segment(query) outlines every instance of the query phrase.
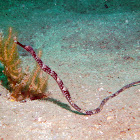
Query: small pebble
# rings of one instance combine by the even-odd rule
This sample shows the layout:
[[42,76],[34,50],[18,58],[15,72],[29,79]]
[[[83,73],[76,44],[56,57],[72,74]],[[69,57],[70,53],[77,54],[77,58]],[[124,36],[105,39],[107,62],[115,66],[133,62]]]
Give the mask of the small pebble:
[[103,91],[105,89],[101,87],[102,88],[98,88],[98,91]]
[[109,116],[108,115],[107,120],[111,120],[115,117],[112,116]]
[[88,117],[84,118],[87,120],[88,120]]
[[42,117],[39,117],[38,120],[40,123],[42,121]]

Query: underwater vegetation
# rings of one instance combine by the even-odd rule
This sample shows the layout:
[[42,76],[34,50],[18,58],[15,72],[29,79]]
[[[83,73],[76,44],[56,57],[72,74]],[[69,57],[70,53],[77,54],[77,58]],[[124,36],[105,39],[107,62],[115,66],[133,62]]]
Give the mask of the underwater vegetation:
[[[43,72],[37,63],[36,62],[36,66],[32,72],[29,71],[29,67],[26,67],[24,71],[23,70],[21,66],[22,61],[21,60],[19,57],[17,46],[14,42],[13,39],[12,28],[9,29],[9,34],[7,37],[3,37],[3,33],[1,31],[0,36],[0,61],[3,65],[4,68],[1,67],[0,70],[0,80],[2,80],[2,85],[6,85],[5,86],[11,93],[11,99],[18,101],[20,101],[30,98],[31,100],[44,98],[48,96],[45,92],[47,88],[48,80],[48,74],[44,75]],[[40,50],[38,56],[41,57],[42,53]]]
[[3,72],[4,68],[0,63],[0,79],[2,86],[3,86],[7,89],[10,89],[9,85],[8,80],[5,74]]

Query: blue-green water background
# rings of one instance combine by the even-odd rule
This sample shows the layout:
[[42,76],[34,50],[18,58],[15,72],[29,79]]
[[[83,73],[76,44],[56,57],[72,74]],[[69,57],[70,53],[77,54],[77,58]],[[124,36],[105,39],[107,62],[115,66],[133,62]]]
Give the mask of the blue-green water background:
[[[13,28],[13,33],[17,36],[19,41],[24,44],[30,45],[36,50],[41,49],[43,52],[42,60],[43,58],[44,63],[48,65],[65,79],[67,77],[63,77],[64,73],[69,71],[71,76],[75,77],[74,73],[80,76],[79,71],[83,74],[89,73],[88,79],[93,79],[92,81],[88,80],[87,84],[92,85],[95,79],[103,79],[104,75],[100,75],[93,78],[90,74],[96,75],[99,71],[103,72],[108,73],[115,70],[119,77],[126,74],[127,76],[122,77],[121,80],[129,81],[138,80],[134,77],[139,77],[138,74],[140,54],[140,0],[106,0],[108,1],[100,0],[56,0],[41,0],[43,1],[36,0],[28,1],[10,0],[0,1],[0,28],[3,32],[5,36],[8,32],[8,28],[11,27]],[[26,59],[29,54],[19,47],[20,55],[25,63],[28,64]],[[121,69],[125,69],[127,72],[118,74]],[[88,78],[82,78],[84,82]],[[34,60],[29,62],[34,64]],[[127,71],[127,67],[132,68]],[[116,79],[120,80],[120,79],[116,77],[112,80]],[[110,67],[107,65],[110,64]],[[118,71],[115,69],[118,68]],[[131,71],[131,74],[128,73]]]
[[[128,0],[113,0],[109,1],[99,0],[70,0],[72,1],[67,0],[63,1],[63,0],[56,1],[58,0],[30,1],[8,0],[6,1],[0,1],[0,29],[3,31],[4,35],[8,32],[8,28],[11,27],[13,28],[13,32],[17,36],[19,41],[24,44],[30,45],[36,50],[41,49],[43,52],[43,59],[45,64],[49,65],[52,69],[57,71],[63,78],[64,71],[75,72],[79,75],[78,72],[80,71],[83,73],[89,73],[95,75],[99,69],[99,71],[110,72],[116,67],[121,70],[125,63],[125,67],[130,67],[131,63],[133,66],[132,70],[135,70],[136,72],[131,72],[133,76],[130,76],[130,74],[126,73],[127,77],[134,79],[135,75],[137,75],[137,70],[139,69],[139,63],[140,55],[139,57],[140,41],[140,4],[139,0]],[[24,51],[19,46],[20,54],[25,60],[25,64],[27,64],[26,56],[30,55]],[[111,63],[110,67],[108,67],[108,63]],[[34,59],[30,62],[34,63]],[[90,85],[93,82],[88,82]]]

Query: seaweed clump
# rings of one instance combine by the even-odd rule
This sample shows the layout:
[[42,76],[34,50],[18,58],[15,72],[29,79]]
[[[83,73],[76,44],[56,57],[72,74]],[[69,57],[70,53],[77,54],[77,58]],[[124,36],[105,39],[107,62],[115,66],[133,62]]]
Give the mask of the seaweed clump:
[[[4,67],[3,71],[2,71],[7,78],[8,82],[10,88],[9,89],[11,93],[10,98],[17,101],[21,101],[26,99],[29,98],[32,100],[44,98],[49,96],[45,93],[48,83],[48,74],[44,75],[43,71],[42,71],[37,63],[36,62],[36,66],[32,72],[29,71],[29,67],[26,67],[24,71],[23,70],[21,66],[22,61],[21,60],[19,57],[17,46],[13,41],[12,36],[12,28],[10,28],[8,37],[4,38],[2,32],[0,34],[0,61],[3,65]],[[39,56],[40,58],[42,53],[40,50],[39,52]]]

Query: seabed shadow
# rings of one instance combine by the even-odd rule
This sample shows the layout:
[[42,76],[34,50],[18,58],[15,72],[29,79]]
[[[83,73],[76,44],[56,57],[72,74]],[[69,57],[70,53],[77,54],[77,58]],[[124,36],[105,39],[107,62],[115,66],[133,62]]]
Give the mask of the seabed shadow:
[[47,97],[49,98],[46,98],[40,100],[47,101],[51,102],[61,107],[61,108],[65,108],[64,109],[76,114],[81,115],[86,115],[77,111],[72,110],[68,104],[63,103],[60,101],[53,98]]

